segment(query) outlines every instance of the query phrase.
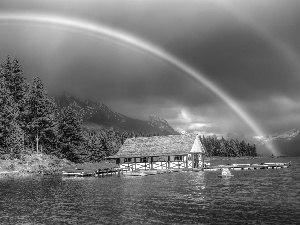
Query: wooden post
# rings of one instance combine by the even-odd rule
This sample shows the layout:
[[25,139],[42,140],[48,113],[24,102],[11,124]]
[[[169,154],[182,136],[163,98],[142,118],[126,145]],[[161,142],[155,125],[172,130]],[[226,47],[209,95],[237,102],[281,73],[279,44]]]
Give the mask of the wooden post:
[[134,159],[135,171],[136,169],[136,158],[132,158]]
[[40,151],[38,150],[39,148],[39,141],[38,132],[37,130],[36,137],[36,149],[37,153]]
[[149,169],[153,170],[153,157],[150,157],[151,164],[151,168]]
[[191,157],[192,165],[192,169],[194,169],[194,154],[192,152]]
[[186,157],[186,168],[188,168],[188,154],[184,157]]
[[170,156],[168,156],[168,161],[167,166],[168,164],[168,169],[170,169]]

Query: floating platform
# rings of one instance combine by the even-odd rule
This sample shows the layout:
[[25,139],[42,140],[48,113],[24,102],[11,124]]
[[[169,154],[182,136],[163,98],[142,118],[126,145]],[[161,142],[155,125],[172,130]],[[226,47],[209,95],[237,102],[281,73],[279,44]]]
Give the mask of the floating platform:
[[218,175],[218,177],[225,178],[233,177],[235,175],[230,174],[232,175]]
[[182,169],[169,169],[170,172],[182,172],[184,170]]
[[123,174],[125,175],[123,176],[147,176],[150,175],[144,172],[128,172]]
[[82,177],[89,176],[93,176],[94,172],[95,171],[89,170],[87,170],[79,168],[76,168],[72,169],[66,169],[62,171],[62,175],[65,176],[77,176]]
[[142,172],[147,174],[148,175],[154,175],[158,174],[157,170],[143,170]]
[[122,171],[122,170],[118,168],[105,163],[93,163],[95,164],[89,163],[85,163],[87,164],[82,164],[74,166],[63,168],[61,171],[63,176],[74,176],[79,177],[98,176],[96,177],[103,176],[112,175],[116,174],[120,174]]
[[229,169],[230,170],[249,170],[268,169],[276,169],[287,168],[291,166],[291,162],[287,162],[289,163],[270,163],[252,164],[238,164],[226,165],[222,165],[207,167],[203,168],[204,171],[219,171],[225,168]]

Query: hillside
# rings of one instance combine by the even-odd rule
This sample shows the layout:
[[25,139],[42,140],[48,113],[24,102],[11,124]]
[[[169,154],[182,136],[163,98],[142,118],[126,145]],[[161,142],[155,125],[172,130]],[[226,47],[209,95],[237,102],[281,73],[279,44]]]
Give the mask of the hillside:
[[114,111],[104,104],[96,102],[88,101],[81,101],[70,95],[66,93],[59,97],[60,98],[55,98],[59,108],[67,106],[70,106],[82,115],[83,121],[84,126],[91,127],[95,129],[113,129],[121,132],[123,131],[139,133],[141,132],[147,134],[171,135],[178,134],[168,123],[167,121],[157,116],[149,116],[149,121],[145,121],[131,118]]

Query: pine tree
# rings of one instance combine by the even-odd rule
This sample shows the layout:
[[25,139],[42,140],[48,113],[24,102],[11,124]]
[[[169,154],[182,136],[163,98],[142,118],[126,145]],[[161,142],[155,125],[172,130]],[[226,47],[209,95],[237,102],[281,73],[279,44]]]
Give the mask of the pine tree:
[[62,109],[61,113],[60,114],[58,128],[58,137],[60,145],[60,148],[57,153],[61,157],[65,157],[69,159],[70,160],[75,161],[79,159],[80,152],[79,151],[79,147],[81,143],[84,139],[81,124],[82,126],[82,121],[81,117],[77,114],[75,110],[72,109],[72,105]]
[[239,147],[241,156],[246,156],[247,155],[246,144],[243,140],[241,143],[240,141]]
[[105,131],[101,130],[101,131],[94,132],[96,131],[90,132],[85,131],[84,134],[85,140],[84,144],[85,143],[84,149],[85,149],[84,155],[85,156],[81,155],[83,161],[87,161],[98,162],[104,159],[108,154],[107,141],[106,143],[107,136]]
[[[5,61],[1,63],[0,70],[0,76],[1,78],[4,77],[6,81],[11,77],[12,69],[12,65],[11,60],[9,55],[8,54]],[[6,88],[10,89],[9,87]]]
[[19,124],[17,119],[19,116],[19,111],[17,105],[14,100],[9,90],[6,86],[6,81],[4,76],[0,78],[0,142],[1,154],[9,154],[11,158],[18,157],[24,149],[24,133]]
[[56,128],[57,130],[56,115],[56,105],[53,99],[48,97],[46,90],[45,90],[42,82],[39,77],[35,77],[33,80],[28,98],[28,109],[25,121],[27,122],[26,131],[29,133],[30,141],[36,143],[36,151],[39,152],[40,146],[43,145],[45,146],[51,144],[55,138]]
[[7,87],[13,97],[14,100],[18,105],[20,108],[22,105],[22,101],[28,90],[28,85],[24,76],[23,77],[23,72],[21,66],[16,58],[15,60],[14,58],[13,62],[10,61],[10,57],[8,55],[7,58],[1,65],[2,70],[1,73],[5,78]]

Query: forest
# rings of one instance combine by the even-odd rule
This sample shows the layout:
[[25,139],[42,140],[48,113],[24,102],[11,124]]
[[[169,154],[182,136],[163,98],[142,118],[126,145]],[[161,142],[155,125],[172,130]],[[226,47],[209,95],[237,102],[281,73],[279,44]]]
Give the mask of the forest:
[[[59,108],[53,97],[48,96],[47,91],[39,77],[34,77],[30,84],[24,76],[21,65],[16,58],[12,60],[8,55],[0,67],[0,159],[20,159],[25,155],[29,155],[32,153],[40,153],[52,155],[69,160],[73,162],[97,162],[105,159],[105,157],[116,153],[127,138],[142,136],[149,136],[149,134],[136,134],[132,132],[116,132],[113,130],[97,130],[82,126],[82,116],[75,111],[70,106]],[[201,140],[205,147],[208,156],[256,156],[256,147],[237,140],[219,140],[213,137],[202,137]]]
[[243,142],[245,141],[240,141],[236,139],[225,140],[223,137],[219,140],[215,135],[211,137],[210,136],[206,137],[200,137],[201,142],[204,146],[206,150],[206,156],[211,157],[211,156],[230,157],[255,156],[257,156],[256,147],[255,145],[251,145],[248,143]]

